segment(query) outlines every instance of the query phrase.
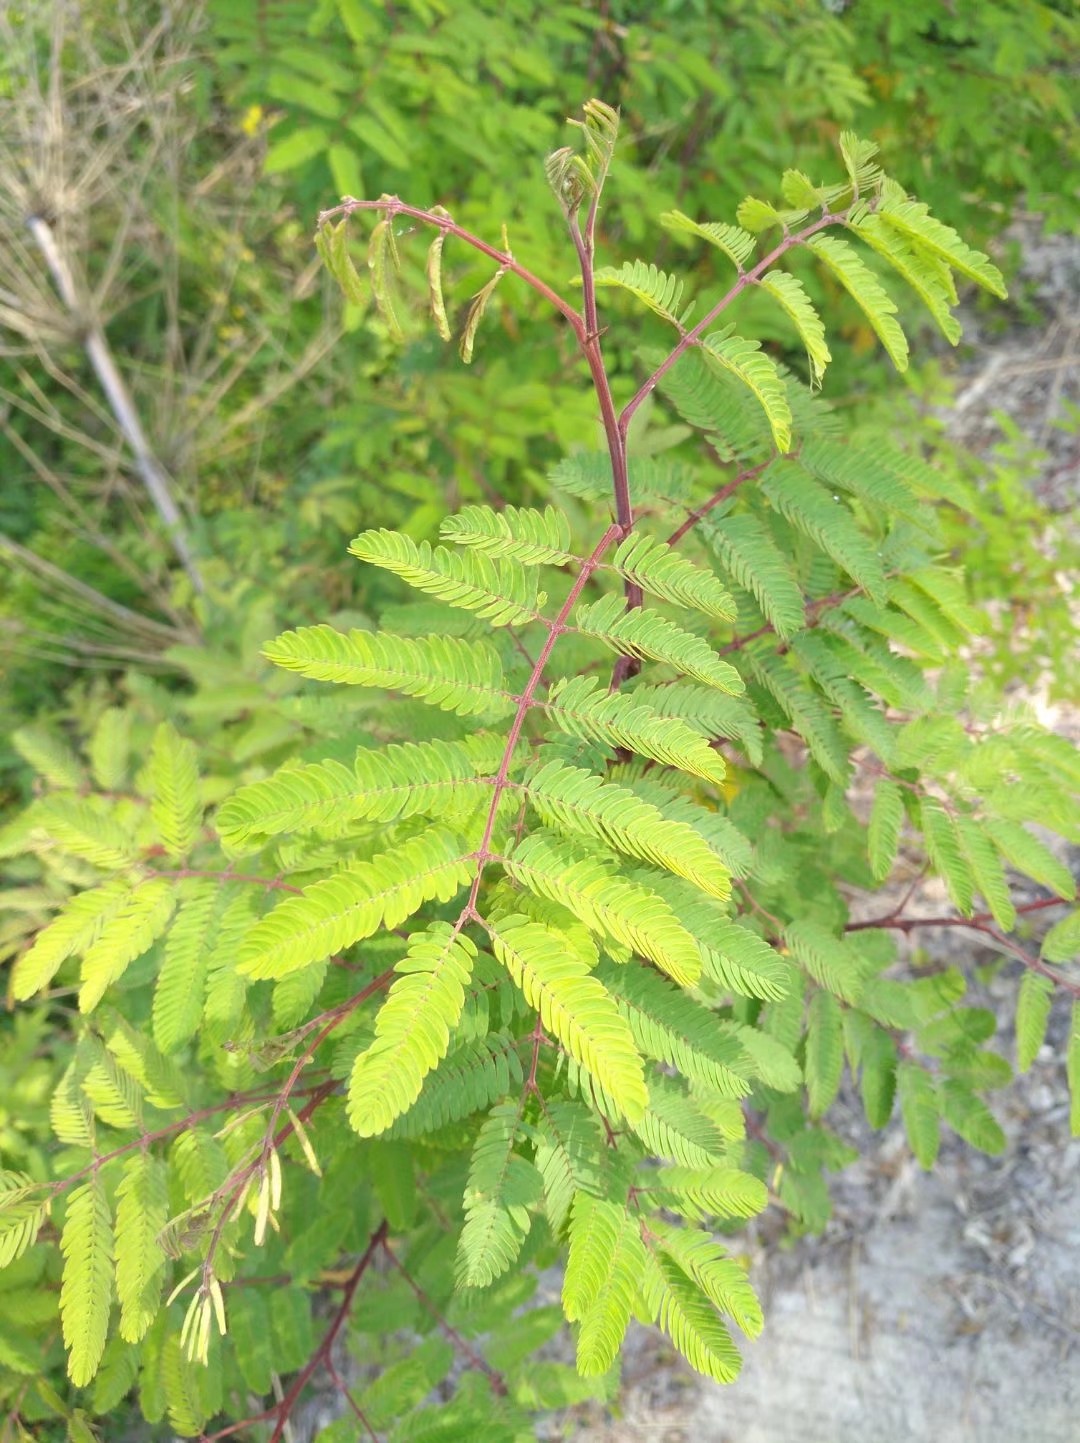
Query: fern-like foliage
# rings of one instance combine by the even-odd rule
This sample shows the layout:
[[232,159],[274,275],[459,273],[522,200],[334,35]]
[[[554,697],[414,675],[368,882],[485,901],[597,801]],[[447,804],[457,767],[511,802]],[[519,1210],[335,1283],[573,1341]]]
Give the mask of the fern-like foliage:
[[576,627],[584,634],[601,640],[613,650],[626,655],[665,663],[680,672],[726,692],[737,693],[743,691],[743,682],[735,668],[721,659],[705,641],[652,611],[641,609],[627,611],[617,596],[610,595],[581,608],[576,616]]
[[270,661],[309,678],[344,684],[392,689],[463,716],[479,714],[502,715],[512,708],[499,656],[488,644],[446,636],[416,639],[354,631],[344,634],[324,625],[284,633],[264,650]]
[[350,552],[362,560],[390,571],[417,589],[431,594],[450,605],[472,611],[494,625],[521,625],[537,617],[537,596],[531,573],[493,559],[485,553],[455,553],[423,543],[419,545],[403,534],[384,529],[362,533],[350,544]]
[[602,267],[594,272],[594,281],[597,287],[613,287],[627,291],[656,314],[681,330],[688,318],[686,309],[682,307],[683,281],[677,277],[670,276],[652,264],[636,261],[625,264],[622,268]]
[[467,884],[470,874],[463,842],[444,828],[434,826],[398,848],[345,869],[306,888],[300,896],[286,898],[251,930],[235,962],[240,974],[255,978],[276,978],[321,961],[381,929],[395,927],[433,898],[446,901]]
[[570,529],[563,514],[550,505],[542,511],[508,506],[498,511],[489,507],[474,505],[444,519],[440,526],[440,534],[444,539],[494,557],[509,559],[527,565],[564,565],[576,559],[570,548]]
[[[695,1368],[727,1384],[741,1366],[729,1324],[755,1339],[763,1312],[729,1235],[777,1196],[800,1227],[819,1230],[828,1218],[824,1173],[846,1155],[828,1120],[847,1075],[875,1129],[899,1112],[913,1156],[930,1167],[945,1129],[992,1153],[1004,1138],[981,1094],[1007,1080],[988,1012],[966,1005],[958,967],[906,968],[891,938],[922,919],[867,897],[901,865],[940,876],[950,909],[938,925],[972,925],[1018,969],[1017,1062],[1024,1069],[1064,1030],[1063,1067],[1080,1097],[1080,1006],[1069,965],[1080,943],[1073,879],[1045,829],[1075,841],[1080,770],[1072,749],[970,693],[954,658],[983,625],[939,539],[934,507],[959,496],[930,462],[862,429],[854,441],[821,397],[833,314],[787,265],[792,251],[851,295],[899,368],[907,362],[899,296],[922,303],[952,341],[958,279],[1000,291],[998,271],[886,177],[872,145],[844,134],[834,176],[784,172],[775,202],[748,197],[733,223],[664,216],[669,231],[730,273],[715,286],[639,260],[595,271],[596,220],[618,133],[618,112],[590,101],[578,139],[546,167],[582,269],[581,307],[438,208],[349,200],[320,223],[319,251],[353,306],[374,294],[379,343],[410,331],[413,277],[444,341],[462,300],[461,355],[470,360],[504,276],[531,287],[556,311],[594,379],[606,450],[573,450],[551,473],[500,471],[509,493],[525,476],[536,506],[470,500],[436,526],[424,507],[395,530],[373,525],[350,546],[369,584],[339,621],[288,630],[264,646],[261,671],[214,643],[174,651],[189,688],[132,680],[130,707],[95,702],[79,747],[53,729],[22,728],[13,742],[38,779],[28,806],[0,835],[0,860],[15,859],[0,944],[12,957],[12,1068],[35,1139],[0,1172],[0,1265],[60,1280],[59,1315],[71,1380],[113,1406],[134,1389],[150,1421],[186,1436],[223,1436],[216,1414],[254,1415],[282,1436],[298,1389],[347,1327],[369,1328],[380,1313],[421,1341],[366,1388],[355,1405],[380,1437],[510,1439],[528,1434],[523,1408],[599,1395],[633,1317],[654,1321]],[[638,387],[617,410],[605,358],[614,290],[668,321],[668,351],[641,353]],[[566,1255],[561,1311],[575,1329],[578,1373],[532,1356],[559,1325],[558,1309],[528,1306],[528,1273]],[[725,314],[747,293],[799,337],[809,386]],[[485,257],[479,292],[456,300],[444,251],[464,244]],[[1019,935],[1021,916],[1060,905],[1038,956]],[[74,993],[63,1047],[44,1045],[45,1008]],[[352,258],[350,234],[373,211],[366,278]],[[425,1333],[435,1312],[471,1365],[458,1379],[449,1343]],[[329,1335],[310,1305],[329,1280],[337,1290]],[[1014,886],[1016,872],[1049,890],[1033,907]],[[47,1263],[50,1211],[59,1230],[62,1273]],[[1074,1000],[1067,1029],[1050,1026],[1060,992]],[[421,1405],[448,1378],[445,1419]],[[25,1362],[45,1335],[29,1332],[15,1355]],[[266,636],[261,609],[236,634]],[[428,229],[427,256],[414,257],[412,232]]]
[[60,1301],[60,1312],[72,1381],[79,1387],[88,1383],[96,1373],[106,1342],[109,1312],[113,1291],[113,1240],[112,1219],[103,1180],[95,1176],[75,1190],[68,1201],[61,1242],[64,1270]]
[[792,416],[784,384],[774,361],[761,349],[759,342],[726,333],[707,337],[703,343],[703,352],[707,363],[732,375],[749,389],[761,407],[769,424],[777,451],[786,452],[790,447]]
[[682,608],[698,610],[709,616],[724,621],[734,621],[736,613],[733,600],[715,575],[695,565],[666,545],[642,534],[634,534],[626,539],[613,556],[613,565],[626,577],[652,595]]
[[376,1018],[374,1043],[356,1059],[349,1081],[349,1114],[353,1127],[363,1137],[385,1131],[419,1096],[424,1078],[447,1053],[453,1031],[463,1011],[475,950],[469,940],[445,924],[436,923],[414,937],[406,957],[396,965],[399,975]]
[[575,951],[571,937],[517,915],[492,922],[492,940],[497,958],[503,963],[525,998],[575,1061],[597,1078],[620,1111],[629,1118],[639,1116],[647,1100],[642,1064],[628,1027],[608,993],[589,972],[587,962]]
[[647,1254],[641,1239],[638,1223],[626,1208],[614,1202],[578,1193],[575,1199],[569,1234],[569,1246],[562,1298],[566,1319],[579,1325],[577,1341],[578,1367],[586,1376],[607,1371],[616,1356],[629,1323]]

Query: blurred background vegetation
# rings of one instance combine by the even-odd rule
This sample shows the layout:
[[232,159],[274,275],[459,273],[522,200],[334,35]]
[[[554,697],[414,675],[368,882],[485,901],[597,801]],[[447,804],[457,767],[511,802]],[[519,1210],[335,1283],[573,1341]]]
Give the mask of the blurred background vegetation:
[[[341,196],[397,193],[419,205],[437,204],[496,242],[504,224],[516,256],[541,275],[568,280],[574,259],[544,181],[542,158],[565,140],[564,119],[594,94],[622,108],[623,138],[602,227],[602,261],[667,257],[678,243],[654,218],[675,206],[699,220],[728,220],[746,192],[770,195],[785,166],[830,178],[841,128],[878,140],[886,167],[974,243],[991,248],[1013,282],[1010,306],[973,310],[979,347],[999,329],[1044,324],[1016,236],[1075,234],[1080,220],[1079,20],[1074,0],[605,0],[589,5],[546,0],[188,0],[21,0],[0,7],[0,814],[29,788],[25,759],[69,782],[86,774],[62,738],[87,734],[90,775],[107,788],[110,758],[129,744],[136,759],[160,716],[177,717],[202,750],[210,793],[317,740],[326,755],[326,709],[313,721],[259,658],[259,645],[286,624],[364,619],[388,583],[347,557],[347,540],[371,524],[434,537],[441,515],[470,501],[542,502],[550,469],[568,449],[596,444],[592,402],[570,343],[522,286],[500,286],[470,371],[417,314],[400,349],[371,309],[346,305],[321,273],[311,242],[317,213]],[[1009,423],[975,456],[947,436],[942,419],[977,350],[946,355],[925,335],[912,370],[898,381],[858,313],[809,271],[802,279],[847,327],[828,378],[831,404],[859,408],[863,426],[928,455],[953,484],[943,534],[997,620],[982,661],[1007,685],[1043,676],[1058,695],[1076,697],[1075,633],[1063,576],[1080,558],[1073,519],[1046,506],[1029,484],[1044,439]],[[3,1164],[35,1173],[48,1137],[45,1104],[64,1050],[45,1060],[46,1009],[4,1022],[0,1144]],[[6,860],[0,885],[0,959],[15,953],[77,877]],[[25,1381],[41,1364],[7,1349],[0,1325],[0,1401],[20,1400],[23,1420],[69,1408],[56,1394],[33,1403]],[[746,296],[738,323],[801,374],[798,340]],[[643,407],[633,440],[639,454],[681,447],[686,436],[658,407]],[[449,247],[446,270],[459,307],[488,275]],[[92,1397],[94,1411],[114,1409],[132,1380],[120,1352]],[[630,345],[609,355],[617,387],[633,391],[639,362]],[[222,1086],[244,1085],[238,1060],[222,1060]],[[52,1317],[39,1323],[63,1376]]]

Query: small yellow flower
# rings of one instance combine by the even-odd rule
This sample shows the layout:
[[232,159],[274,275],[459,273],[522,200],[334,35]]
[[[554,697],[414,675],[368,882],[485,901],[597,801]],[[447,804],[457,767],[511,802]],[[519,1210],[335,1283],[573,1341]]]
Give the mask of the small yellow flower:
[[262,124],[264,115],[263,106],[255,104],[249,107],[240,122],[240,129],[250,137],[256,135]]

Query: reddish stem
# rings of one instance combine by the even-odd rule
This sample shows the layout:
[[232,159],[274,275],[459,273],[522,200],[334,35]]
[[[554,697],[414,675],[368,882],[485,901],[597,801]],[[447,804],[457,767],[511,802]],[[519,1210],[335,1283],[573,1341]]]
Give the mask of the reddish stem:
[[440,1313],[433,1301],[407,1270],[393,1251],[385,1235],[382,1241],[383,1251],[391,1263],[401,1274],[410,1288],[424,1307],[435,1319],[451,1341],[474,1368],[484,1373],[488,1378],[495,1393],[503,1397],[506,1393],[506,1385],[502,1375],[485,1360]]
[[742,272],[736,282],[693,328],[686,332],[661,364],[648,378],[621,411],[618,422],[620,434],[625,440],[631,420],[635,412],[664,376],[690,347],[698,342],[704,332],[728,306],[747,288],[758,281],[774,262],[821,230],[831,225],[845,223],[848,211],[838,214],[827,213],[798,232],[785,234],[781,242],[749,271]]
[[[879,928],[909,933],[919,928],[934,927],[960,927],[974,931],[989,938],[999,947],[1022,962],[1026,968],[1046,978],[1075,998],[1080,998],[1080,985],[1065,978],[1052,967],[1027,951],[989,923],[992,919],[992,913],[980,913],[968,918],[952,917],[904,918],[892,915],[857,923],[849,923],[845,929],[850,932]],[[1065,905],[1062,898],[1041,899],[1015,909],[1019,913],[1032,913],[1048,907]]]
[[706,515],[725,500],[741,485],[746,481],[754,478],[767,468],[772,462],[772,458],[742,472],[717,490],[709,499],[689,514],[686,520],[667,538],[668,546],[674,546]]
[[557,641],[568,629],[568,619],[581,594],[607,549],[621,530],[614,522],[608,528],[585,561],[553,623],[519,699],[499,768],[493,783],[493,795],[480,844],[475,856],[478,865],[469,898],[459,920],[463,922],[476,916],[476,905],[484,868],[493,857],[490,848],[500,799],[508,786],[513,754],[517,746],[527,713],[531,707],[544,670]]
[[335,1341],[349,1314],[355,1294],[379,1247],[386,1237],[388,1226],[385,1219],[372,1235],[365,1251],[355,1266],[346,1283],[341,1301],[324,1336],[282,1400],[270,1408],[232,1424],[211,1435],[202,1435],[198,1443],[215,1443],[244,1429],[272,1419],[276,1419],[269,1443],[280,1443],[290,1416],[301,1393],[319,1366],[328,1361]]
[[358,211],[381,212],[389,219],[401,214],[419,220],[461,240],[476,250],[496,261],[500,268],[516,275],[560,312],[573,328],[580,342],[584,343],[585,327],[582,317],[556,292],[533,273],[516,261],[512,255],[489,244],[465,228],[457,224],[448,216],[438,215],[422,208],[408,205],[395,196],[372,201],[347,198],[339,205],[320,213],[318,220],[320,226],[336,216],[348,216]]

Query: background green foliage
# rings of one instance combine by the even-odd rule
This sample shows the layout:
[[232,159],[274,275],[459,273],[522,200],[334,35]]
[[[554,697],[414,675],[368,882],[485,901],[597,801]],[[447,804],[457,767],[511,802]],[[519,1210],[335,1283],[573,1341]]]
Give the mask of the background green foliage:
[[[444,516],[472,503],[558,501],[579,540],[597,539],[587,482],[554,493],[549,476],[567,454],[598,445],[594,407],[570,343],[531,294],[508,277],[493,297],[471,371],[437,340],[424,313],[423,247],[406,237],[402,347],[366,298],[343,308],[311,251],[314,215],[344,193],[440,204],[495,243],[503,223],[517,259],[562,286],[576,262],[539,162],[565,140],[564,120],[591,93],[622,107],[622,138],[601,233],[602,261],[616,266],[640,253],[708,288],[720,257],[654,225],[660,211],[729,219],[745,193],[774,198],[783,167],[834,177],[841,128],[875,136],[890,172],[973,243],[991,244],[1019,208],[1071,229],[1077,221],[1077,121],[1068,88],[1079,24],[1068,3],[818,5],[815,0],[603,6],[213,0],[167,19],[148,3],[132,31],[105,5],[56,36],[56,6],[41,0],[4,19],[0,96],[16,183],[3,187],[7,251],[0,382],[0,532],[14,544],[0,586],[6,638],[1,765],[12,820],[3,834],[0,954],[14,959],[64,903],[133,850],[160,849],[165,870],[194,845],[208,871],[230,864],[161,774],[198,756],[200,812],[287,761],[352,760],[358,713],[369,745],[442,734],[420,703],[359,711],[355,696],[317,699],[259,653],[281,626],[324,622],[417,635],[433,624],[390,574],[346,556],[349,538],[378,525],[433,542]],[[90,1128],[100,1149],[160,1132],[168,1175],[136,1151],[54,1213],[41,1242],[0,1274],[0,1436],[87,1439],[95,1416],[113,1437],[135,1379],[155,1436],[187,1435],[306,1364],[341,1293],[338,1259],[360,1257],[381,1217],[395,1237],[349,1326],[350,1347],[374,1372],[355,1397],[379,1434],[426,1438],[430,1414],[395,1423],[453,1372],[445,1436],[528,1437],[528,1412],[610,1394],[616,1383],[531,1357],[560,1324],[559,1309],[531,1306],[533,1272],[508,1272],[480,1299],[454,1292],[456,1237],[436,1220],[460,1208],[472,1133],[455,1119],[414,1148],[397,1138],[363,1146],[345,1125],[321,1137],[319,1182],[296,1134],[285,1145],[290,1215],[310,1224],[267,1236],[254,1269],[291,1287],[227,1286],[229,1331],[208,1373],[180,1352],[186,1294],[153,1320],[167,1265],[118,1279],[122,1313],[91,1387],[72,1388],[65,1373],[63,1316],[86,1311],[60,1284],[59,1228],[85,1256],[89,1292],[108,1229],[193,1209],[250,1155],[266,1124],[263,1111],[215,1137],[219,1114],[180,1136],[170,1130],[185,1113],[275,1091],[296,1053],[281,1038],[313,1012],[313,993],[265,983],[252,1013],[236,1011],[222,962],[273,892],[239,894],[224,913],[192,876],[168,941],[165,897],[130,918],[135,952],[123,991],[82,1023],[67,979],[0,1022],[0,1167],[37,1183],[83,1167]],[[760,905],[783,913],[787,866],[818,913],[790,945],[815,981],[803,1031],[802,998],[768,1008],[760,1057],[768,1144],[743,1138],[732,1108],[716,1107],[681,1144],[683,1169],[718,1150],[734,1166],[726,1192],[701,1204],[732,1231],[772,1183],[796,1227],[822,1227],[829,1207],[823,1175],[848,1155],[823,1121],[848,1056],[874,1126],[898,1105],[920,1162],[933,1160],[940,1116],[977,1147],[1000,1145],[979,1091],[1006,1078],[978,1009],[946,1010],[964,991],[960,973],[940,970],[917,981],[918,1049],[952,1079],[940,1094],[913,1060],[892,1053],[887,1027],[915,1025],[888,993],[873,1024],[828,988],[818,933],[841,920],[832,877],[872,885],[863,847],[823,766],[813,796],[780,756],[762,777],[753,754],[731,784],[730,815],[766,858]],[[945,496],[977,513],[974,529],[947,500],[937,507],[944,546],[972,569],[977,595],[1026,618],[1030,639],[992,632],[991,670],[1008,683],[1038,659],[1061,673],[1074,635],[1038,534],[1052,524],[1023,487],[1020,440],[986,471],[969,457],[934,453]],[[42,260],[25,241],[28,214],[50,207],[155,447],[177,487],[206,585],[201,597],[175,563]],[[817,265],[793,266],[830,324],[829,400],[854,413],[856,443],[901,431],[913,453],[936,440],[884,359],[866,319]],[[713,484],[676,395],[642,410],[633,437],[638,467],[677,464],[700,500]],[[981,788],[994,760],[931,715],[900,758],[939,780],[966,768]],[[644,374],[640,348],[662,343],[663,324],[610,291],[609,370],[626,395]],[[67,173],[41,168],[33,95],[52,66],[66,76]],[[740,303],[738,326],[806,379],[806,352],[778,307],[757,295]],[[89,809],[86,837],[68,816],[61,841],[28,852],[21,802],[58,795]],[[1031,736],[1010,744],[1009,763],[1045,792],[1075,784],[1068,762]],[[180,984],[190,964],[222,972],[220,1006],[189,1054],[196,1017]],[[881,786],[869,830],[871,873],[886,872],[903,803]],[[1050,996],[1028,972],[1020,996],[1020,1066],[1038,1050]],[[301,886],[356,841],[330,836],[316,859],[284,842],[273,866]],[[455,322],[491,269],[454,248],[445,280]],[[494,1369],[510,1400],[493,1422],[484,1366],[463,1373],[432,1309]],[[825,823],[772,842],[766,822],[778,795]],[[834,566],[803,532],[797,546],[810,595],[829,593]],[[357,983],[346,967],[309,976],[323,1010],[346,1003]],[[522,1262],[542,1267],[558,1256],[550,1232],[509,1228]],[[347,1077],[374,1014],[366,1013],[327,1061],[332,1079]],[[1010,858],[1052,891],[1067,892],[1068,876],[1038,851]],[[749,1336],[756,1307],[725,1272],[712,1283]],[[219,1257],[255,1227],[267,1183],[258,1177]],[[538,1197],[541,1153],[515,1177],[509,1217]],[[501,988],[491,1014],[511,1029],[523,1024],[520,998]],[[951,647],[970,614],[958,589],[941,627]],[[1051,965],[1076,951],[1067,920],[1047,942]],[[385,970],[404,949],[389,935],[364,948]],[[809,1124],[792,1087],[792,1050],[806,1072]],[[951,863],[958,906],[972,886],[971,860]],[[963,689],[946,669],[938,706],[954,710]],[[879,932],[865,955],[881,970],[893,956]],[[483,1223],[484,1175],[477,1170],[471,1227]],[[588,1312],[572,1259],[571,1311]],[[23,1227],[40,1194],[4,1212]],[[949,836],[933,860],[949,872]]]

